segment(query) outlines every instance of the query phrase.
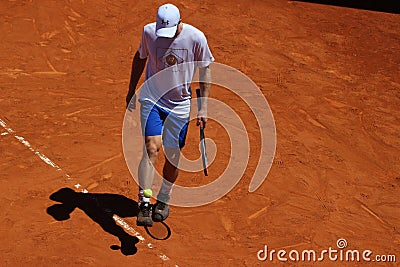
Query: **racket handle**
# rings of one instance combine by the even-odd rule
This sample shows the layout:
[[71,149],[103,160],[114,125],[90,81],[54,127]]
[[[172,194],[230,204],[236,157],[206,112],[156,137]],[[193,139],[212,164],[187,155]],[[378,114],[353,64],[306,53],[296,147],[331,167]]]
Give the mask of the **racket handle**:
[[[208,176],[207,165],[208,165],[208,161],[206,153],[206,148],[204,130],[204,128],[201,123],[200,126],[200,143],[202,159],[204,175],[207,176]],[[200,89],[196,89],[198,111],[200,111],[201,107],[201,94]]]
[[197,103],[198,111],[200,111],[201,107],[201,94],[200,89],[196,89]]

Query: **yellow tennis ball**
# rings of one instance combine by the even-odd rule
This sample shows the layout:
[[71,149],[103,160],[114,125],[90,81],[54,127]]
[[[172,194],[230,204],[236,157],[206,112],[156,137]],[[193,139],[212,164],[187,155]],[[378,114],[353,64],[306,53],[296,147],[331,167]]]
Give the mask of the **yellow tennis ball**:
[[150,189],[146,189],[144,190],[143,191],[144,197],[148,198],[152,197],[152,190]]

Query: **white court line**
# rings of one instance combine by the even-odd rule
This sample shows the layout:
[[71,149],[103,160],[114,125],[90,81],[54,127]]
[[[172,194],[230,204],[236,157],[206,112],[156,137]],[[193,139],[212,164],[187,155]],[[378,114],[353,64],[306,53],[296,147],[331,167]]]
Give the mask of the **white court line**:
[[[4,121],[0,119],[0,125],[7,131],[0,134],[3,136],[9,134],[13,136],[15,138],[21,143],[25,146],[36,155],[43,161],[47,164],[54,168],[58,171],[62,171],[62,169],[56,164],[43,154],[39,152],[40,151],[34,149],[31,145],[24,137],[16,135],[14,130],[7,126],[7,125]],[[67,174],[64,174],[65,177],[69,178],[71,177]]]
[[[63,172],[63,176],[68,179],[72,179],[70,175],[66,173],[56,164],[43,154],[36,149],[35,150],[32,146],[24,137],[16,135],[16,132],[11,128],[7,126],[6,122],[0,119],[0,125],[7,131],[0,134],[2,136],[10,134],[31,151],[36,155],[45,163],[53,167],[56,171]],[[153,249],[152,243],[146,242],[144,237],[137,231],[127,223],[123,219],[116,215],[114,215],[113,218],[116,222],[118,224],[122,227],[128,232],[137,237],[141,242],[141,243],[146,245],[149,249]],[[163,253],[157,252],[157,256],[164,261],[168,261],[171,259]],[[81,186],[78,182],[75,186],[78,190]],[[84,189],[81,189],[81,192],[88,193],[88,190]],[[176,264],[175,267],[179,267]]]

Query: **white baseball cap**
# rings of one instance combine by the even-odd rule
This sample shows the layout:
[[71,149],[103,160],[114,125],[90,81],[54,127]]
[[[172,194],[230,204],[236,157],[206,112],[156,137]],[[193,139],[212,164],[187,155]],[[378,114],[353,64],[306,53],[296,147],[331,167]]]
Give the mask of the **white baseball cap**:
[[164,37],[171,38],[175,36],[180,19],[180,14],[179,10],[175,5],[171,4],[165,4],[161,6],[160,6],[157,13],[156,24],[156,35],[159,37]]

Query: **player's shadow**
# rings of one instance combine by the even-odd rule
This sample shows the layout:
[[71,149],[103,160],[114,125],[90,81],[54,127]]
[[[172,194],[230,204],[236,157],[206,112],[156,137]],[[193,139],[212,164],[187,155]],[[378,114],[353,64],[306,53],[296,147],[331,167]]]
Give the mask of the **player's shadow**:
[[138,238],[130,235],[123,230],[123,228],[117,225],[113,217],[114,214],[120,217],[132,217],[137,216],[138,210],[137,202],[121,195],[115,194],[105,194],[79,193],[69,188],[63,188],[50,195],[50,199],[62,203],[53,205],[47,208],[47,213],[58,221],[68,220],[70,218],[70,214],[77,208],[78,208],[85,212],[90,218],[101,226],[103,230],[119,238],[121,245],[120,247],[115,245],[111,246],[111,249],[120,249],[124,255],[132,255],[137,252],[136,243],[138,243]]

